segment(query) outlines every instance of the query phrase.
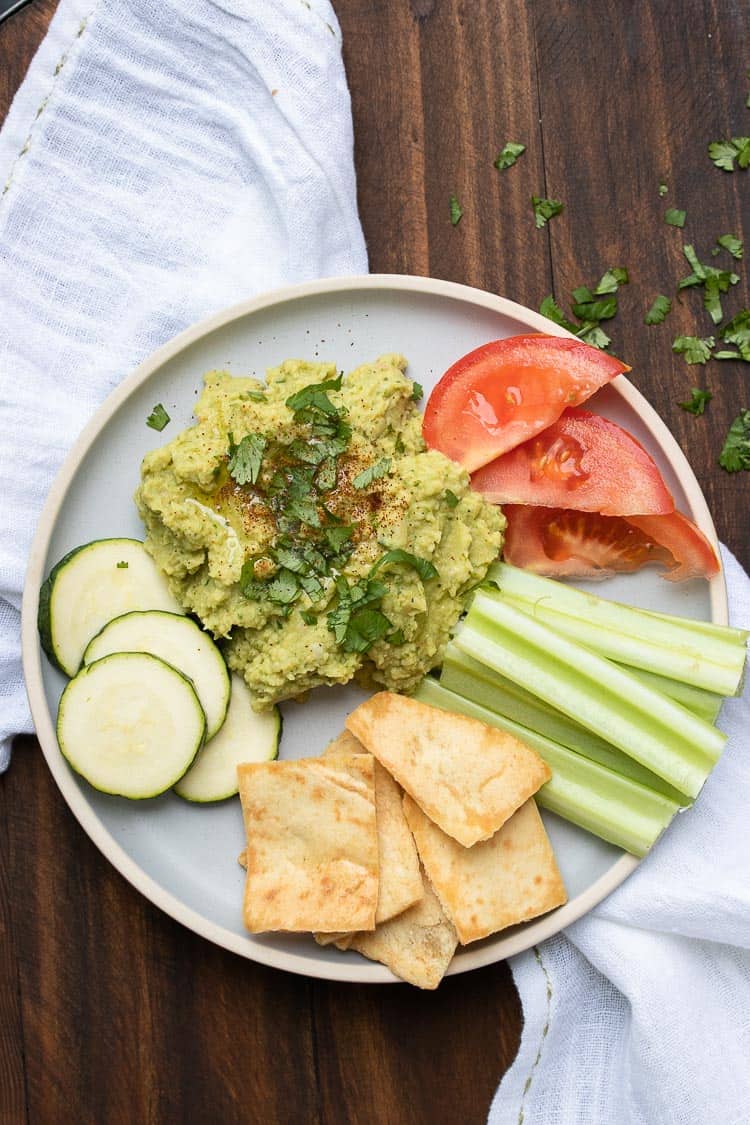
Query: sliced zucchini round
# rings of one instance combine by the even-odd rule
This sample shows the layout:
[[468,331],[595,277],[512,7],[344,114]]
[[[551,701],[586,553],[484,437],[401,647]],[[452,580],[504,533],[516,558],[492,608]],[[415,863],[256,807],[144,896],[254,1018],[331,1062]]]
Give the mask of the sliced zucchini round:
[[90,641],[83,654],[83,663],[87,665],[115,652],[146,652],[158,657],[175,667],[192,681],[206,716],[207,738],[211,738],[221,727],[226,715],[230,697],[230,676],[221,652],[211,637],[188,617],[158,610],[129,612],[112,620]]
[[269,761],[277,758],[282,725],[281,715],[276,707],[264,712],[255,712],[252,707],[252,695],[243,679],[234,673],[231,677],[231,697],[225,722],[218,734],[207,743],[189,770],[174,788],[180,797],[192,802],[204,803],[222,800],[238,793],[237,767],[240,763]]
[[133,799],[153,798],[171,788],[186,772],[204,743],[206,726],[205,716],[192,683],[179,671],[153,655],[141,653],[116,653],[86,666],[67,684],[60,701],[57,722],[57,735],[61,751],[72,767],[99,791]]
[[132,610],[159,609],[182,615],[183,610],[170,592],[166,580],[140,541],[127,538],[95,540],[74,549],[56,564],[40,590],[38,622],[41,644],[51,661],[66,674],[72,677],[78,671],[84,650],[91,639],[110,620]]

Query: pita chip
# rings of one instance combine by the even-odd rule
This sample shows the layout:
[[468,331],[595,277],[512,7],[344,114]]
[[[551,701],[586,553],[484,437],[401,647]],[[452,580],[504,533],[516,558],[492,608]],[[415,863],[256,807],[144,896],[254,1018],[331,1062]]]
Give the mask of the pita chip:
[[347,729],[373,754],[434,823],[465,848],[492,837],[508,818],[552,776],[548,766],[537,754],[513,736],[474,719],[444,711],[395,693],[379,692],[355,709],[346,720]]
[[333,760],[315,759],[242,764],[237,769],[247,841],[247,872],[244,897],[244,921],[251,933],[270,931],[309,931],[344,932],[373,929],[378,897],[378,860],[373,761],[365,755],[351,755]]
[[399,915],[380,925],[372,932],[354,934],[349,945],[366,957],[386,965],[395,975],[422,989],[436,989],[442,979],[451,961],[458,943],[455,929],[446,915],[428,879],[423,877],[423,897],[414,905]]
[[504,928],[533,918],[566,902],[566,893],[551,845],[534,800],[530,799],[488,840],[465,849],[432,822],[413,800],[404,796],[404,811],[415,838],[421,860],[446,913],[453,923],[462,945],[476,941]]
[[[375,760],[375,797],[379,858],[379,892],[376,925],[400,913],[422,898],[423,884],[416,847],[404,815],[402,801],[402,790],[380,763]],[[345,731],[325,749],[324,758],[335,757],[342,753],[371,754],[349,731]]]

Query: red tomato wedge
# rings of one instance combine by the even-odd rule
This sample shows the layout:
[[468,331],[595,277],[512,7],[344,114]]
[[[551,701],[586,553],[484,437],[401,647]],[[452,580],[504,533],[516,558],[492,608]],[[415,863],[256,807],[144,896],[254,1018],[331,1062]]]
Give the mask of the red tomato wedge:
[[526,334],[487,343],[464,356],[451,366],[434,389],[427,402],[423,424],[423,436],[428,446],[442,452],[471,472],[532,437],[556,421],[566,407],[579,405],[605,384],[630,368],[615,358],[579,340],[539,334]]
[[537,505],[624,516],[665,514],[674,511],[674,500],[653,459],[633,436],[614,422],[580,408],[567,408],[557,421],[537,435],[479,469],[472,477],[472,486],[493,503]]
[[678,511],[663,515],[622,517],[557,508],[508,505],[503,508],[508,521],[503,554],[507,562],[546,576],[557,577],[606,578],[617,572],[632,572],[650,563],[659,563],[668,568],[663,577],[673,582],[695,577],[711,577],[719,572],[719,563],[711,544],[693,522]]

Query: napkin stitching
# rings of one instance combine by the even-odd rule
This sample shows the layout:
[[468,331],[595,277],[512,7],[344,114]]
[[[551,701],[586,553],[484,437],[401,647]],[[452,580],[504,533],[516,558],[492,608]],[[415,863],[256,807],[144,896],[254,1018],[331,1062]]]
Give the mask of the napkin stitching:
[[543,960],[538,946],[534,946],[533,950],[536,960],[544,975],[546,987],[546,1003],[545,1020],[541,1033],[539,1046],[528,1076],[524,1084],[519,1112],[517,1125],[523,1125],[525,1118],[524,1102],[527,1094],[532,1084],[536,1070],[541,1058],[545,1040],[549,1031],[551,1015],[551,1004],[553,992],[551,979]]
[[74,39],[63,51],[52,73],[52,83],[48,92],[43,99],[36,112],[25,141],[10,167],[7,180],[0,193],[0,204],[11,187],[16,169],[22,157],[29,151],[36,127],[55,90],[56,82],[66,63],[73,48],[83,35],[94,8],[83,18]]

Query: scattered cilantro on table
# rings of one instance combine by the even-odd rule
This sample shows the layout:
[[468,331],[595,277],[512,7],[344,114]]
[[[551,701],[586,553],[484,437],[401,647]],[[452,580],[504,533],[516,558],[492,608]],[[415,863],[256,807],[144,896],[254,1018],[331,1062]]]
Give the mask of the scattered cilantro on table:
[[550,294],[540,304],[540,312],[549,319],[570,331],[584,341],[601,349],[606,348],[612,340],[601,327],[601,321],[613,318],[617,310],[617,299],[616,294],[620,285],[628,283],[629,279],[627,269],[618,267],[607,270],[598,283],[593,289],[582,285],[571,292],[572,315],[579,318],[578,323],[567,316]]
[[661,324],[669,313],[671,309],[671,300],[664,295],[660,294],[655,298],[644,319],[644,323],[648,326]]
[[683,248],[683,252],[692,269],[692,273],[680,280],[678,287],[680,290],[692,287],[703,287],[704,305],[714,324],[718,325],[723,318],[723,311],[721,303],[720,294],[728,292],[729,288],[737,284],[740,279],[738,275],[732,271],[718,269],[714,267],[703,263],[699,260],[694,248],[691,244],[685,244]]
[[750,470],[750,410],[744,409],[734,420],[731,425],[719,457],[719,463],[722,468],[731,473],[743,470]]
[[703,415],[707,405],[711,400],[713,396],[710,390],[693,387],[691,390],[691,399],[678,404],[683,410],[696,416]]
[[673,352],[684,355],[686,364],[705,364],[711,356],[711,352],[715,342],[714,336],[700,338],[693,336],[677,336],[672,345]]
[[714,358],[721,360],[732,359],[738,359],[750,363],[750,309],[743,309],[720,330],[719,334],[724,343],[736,345],[737,351],[721,350],[714,353]]
[[663,198],[668,192],[668,188],[667,184],[663,181],[661,181],[658,188],[659,196]]
[[717,245],[712,251],[713,256],[719,253],[720,248],[726,249],[736,261],[742,259],[744,251],[742,240],[731,234],[726,234],[717,238]]
[[681,228],[684,227],[686,216],[686,211],[675,208],[669,208],[665,213],[665,222],[669,225]]
[[560,214],[564,210],[564,205],[561,201],[539,197],[532,195],[531,202],[535,217],[535,225],[537,229],[543,228],[550,219]]
[[171,420],[164,407],[161,403],[157,403],[154,407],[151,413],[146,420],[146,425],[155,430],[161,432]]
[[728,172],[734,172],[735,159],[739,169],[746,169],[750,164],[750,137],[734,137],[730,139],[709,143],[708,152],[710,158],[718,168]]
[[507,141],[502,150],[493,163],[495,168],[502,170],[509,168],[515,164],[520,156],[525,152],[525,145],[515,142]]
[[451,224],[455,227],[460,221],[464,213],[460,205],[457,197],[455,193],[452,193],[449,200],[450,212],[450,218]]

